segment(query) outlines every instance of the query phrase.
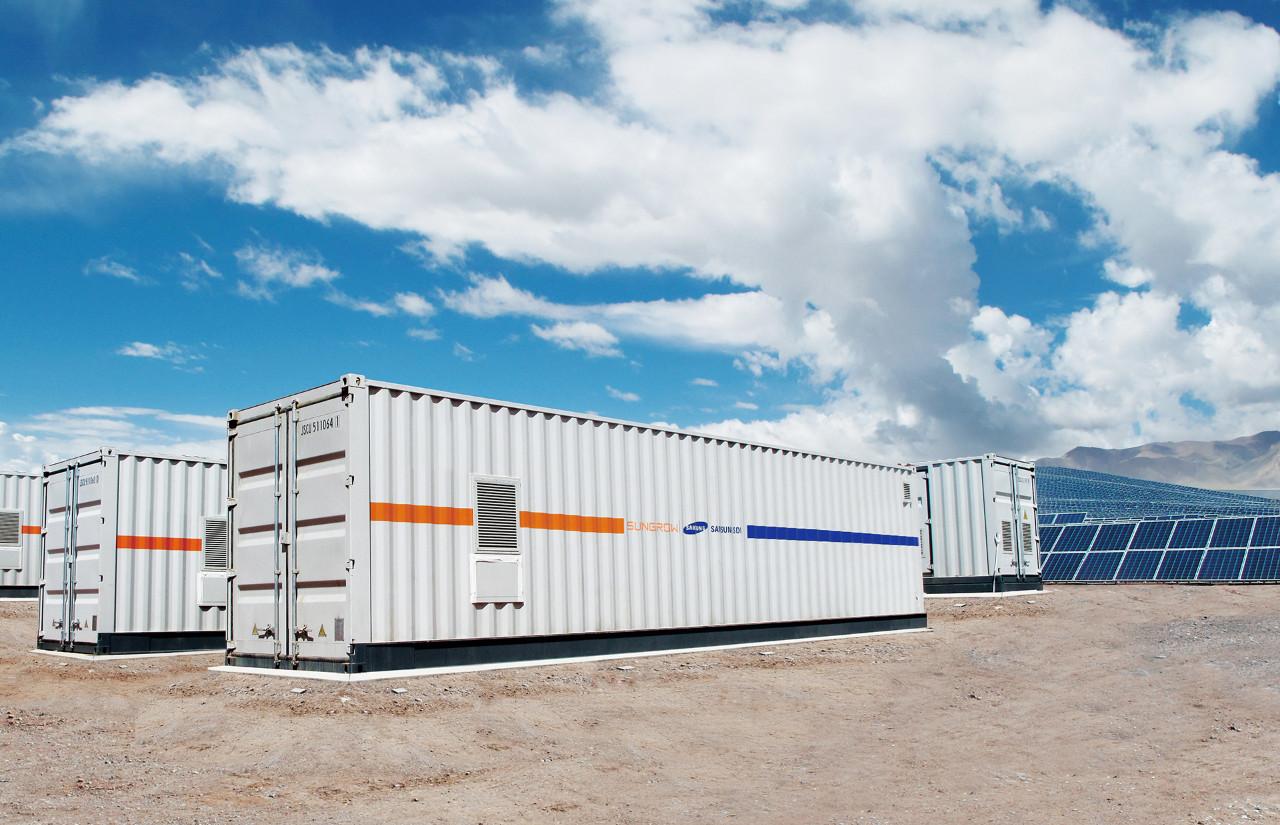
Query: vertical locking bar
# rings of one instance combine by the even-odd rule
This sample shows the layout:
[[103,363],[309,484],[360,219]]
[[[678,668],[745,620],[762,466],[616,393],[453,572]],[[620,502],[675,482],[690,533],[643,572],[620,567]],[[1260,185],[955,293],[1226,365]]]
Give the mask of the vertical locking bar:
[[1018,480],[1018,466],[1010,462],[1009,471],[1011,475],[1012,507],[1011,520],[1015,552],[1016,578],[1020,581],[1024,579],[1023,569],[1024,549],[1022,543],[1022,505]]
[[77,539],[78,515],[79,464],[74,464],[66,470],[67,488],[65,498],[64,524],[65,536],[63,569],[63,623],[60,633],[63,650],[71,650],[74,642],[72,626],[74,615],[74,601],[76,558],[75,547]]
[[[274,512],[273,526],[274,544],[273,607],[273,628],[283,628],[281,621],[281,555],[283,551],[281,540],[281,450],[281,414],[277,406],[274,418],[274,451],[273,474]],[[273,664],[278,666],[281,655],[280,638],[281,634],[277,631],[273,636]]]
[[293,667],[298,666],[298,609],[297,580],[300,572],[297,539],[297,520],[299,488],[298,481],[298,458],[300,410],[299,402],[295,399],[292,404],[289,422],[290,430],[290,447],[288,459],[289,499],[287,503],[288,534],[290,542],[288,555],[289,629],[288,636]]

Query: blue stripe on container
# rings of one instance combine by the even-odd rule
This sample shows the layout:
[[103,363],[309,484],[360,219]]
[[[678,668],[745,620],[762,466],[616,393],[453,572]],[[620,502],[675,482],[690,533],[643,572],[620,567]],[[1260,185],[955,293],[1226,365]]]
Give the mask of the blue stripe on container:
[[884,534],[758,525],[747,524],[747,538],[795,541],[809,541],[835,543],[868,544],[919,547],[919,538],[915,536],[908,536]]

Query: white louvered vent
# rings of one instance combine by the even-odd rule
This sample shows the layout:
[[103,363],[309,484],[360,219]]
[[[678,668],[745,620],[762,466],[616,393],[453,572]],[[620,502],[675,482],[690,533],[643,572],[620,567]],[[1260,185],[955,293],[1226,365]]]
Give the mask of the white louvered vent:
[[1014,553],[1012,524],[1008,521],[1002,521],[1002,548],[1004,553],[1010,554]]
[[21,515],[19,510],[0,510],[0,546],[16,547],[21,545]]
[[206,517],[204,523],[203,556],[203,569],[210,571],[227,571],[229,567],[229,542],[228,521],[226,517]]
[[477,531],[477,551],[483,553],[518,553],[519,524],[518,483],[514,480],[477,479],[475,483],[475,520]]
[[907,502],[911,502],[912,496],[911,485],[908,483],[903,483],[903,500]]
[[1025,553],[1030,553],[1034,552],[1032,525],[1029,521],[1022,521],[1022,531],[1023,549]]

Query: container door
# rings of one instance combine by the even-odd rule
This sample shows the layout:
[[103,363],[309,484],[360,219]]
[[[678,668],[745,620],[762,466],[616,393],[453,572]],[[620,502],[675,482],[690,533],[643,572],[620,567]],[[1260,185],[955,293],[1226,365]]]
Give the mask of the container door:
[[282,590],[284,586],[285,500],[284,456],[288,442],[287,413],[278,415],[237,428],[232,438],[231,496],[236,504],[229,514],[232,537],[231,577],[232,581],[229,634],[230,641],[238,654],[277,657],[285,654],[282,644],[284,623]]
[[1035,483],[1034,472],[1032,468],[1016,465],[1013,470],[1019,549],[1019,574],[1023,576],[1038,575],[1040,571],[1037,517],[1035,502]]
[[73,471],[67,470],[46,477],[44,481],[44,497],[45,505],[43,547],[43,587],[41,595],[39,637],[45,640],[56,641],[65,646],[69,639],[66,620],[67,594],[66,584],[70,579],[68,570],[71,520],[67,518],[71,486],[67,483]]
[[111,498],[104,495],[108,488],[104,463],[100,461],[75,468],[72,495],[74,509],[67,511],[72,522],[69,569],[69,627],[72,643],[94,645],[97,641],[101,602],[103,545],[114,538],[104,536],[104,500]]
[[925,471],[917,471],[910,482],[910,493],[914,498],[914,504],[919,524],[920,552],[921,567],[924,573],[932,575],[933,571],[932,527],[931,502],[928,477]]
[[274,417],[239,428],[234,436],[234,488],[231,637],[238,655],[272,656],[276,661],[300,657],[346,659],[348,547],[347,538],[348,482],[347,435],[349,425],[345,401],[337,398],[299,409],[285,409]]
[[994,574],[1008,576],[1020,575],[1020,555],[1016,501],[1018,495],[1015,489],[1016,478],[1015,467],[1005,462],[990,462],[988,472],[992,482],[992,518],[990,523],[995,532],[991,540],[995,543]]
[[295,658],[347,659],[346,632],[349,564],[348,541],[349,474],[347,445],[350,428],[345,399],[335,398],[297,410],[291,415],[290,482],[289,522],[292,535],[289,604],[291,655]]

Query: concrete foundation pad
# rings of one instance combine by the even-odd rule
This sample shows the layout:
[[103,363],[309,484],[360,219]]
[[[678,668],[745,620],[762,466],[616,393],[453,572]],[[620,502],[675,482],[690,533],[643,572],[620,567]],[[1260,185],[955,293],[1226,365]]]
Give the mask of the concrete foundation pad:
[[221,655],[221,651],[215,650],[181,651],[154,653],[114,654],[89,654],[64,651],[56,651],[37,649],[31,649],[29,652],[47,656],[58,657],[86,661],[114,661],[121,660],[203,655]]
[[631,653],[494,663],[474,665],[384,671],[356,674],[348,674],[295,670],[221,665],[208,668],[212,672],[338,682],[359,682],[508,669],[525,668],[660,656],[683,655],[722,650],[777,647],[785,645],[848,639],[859,639],[877,636],[930,632],[929,627],[912,629],[880,631],[764,642],[757,642]]
[[1024,597],[1031,598],[1053,592],[1055,591],[1045,590],[1031,590],[996,592],[951,593],[937,594],[925,594],[925,599],[992,598],[1007,598]]

